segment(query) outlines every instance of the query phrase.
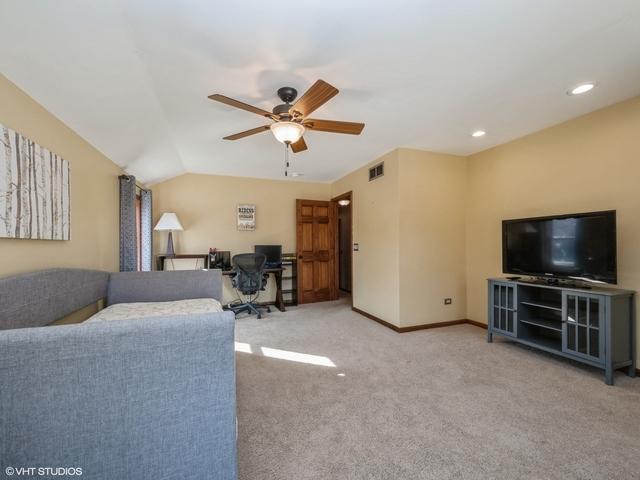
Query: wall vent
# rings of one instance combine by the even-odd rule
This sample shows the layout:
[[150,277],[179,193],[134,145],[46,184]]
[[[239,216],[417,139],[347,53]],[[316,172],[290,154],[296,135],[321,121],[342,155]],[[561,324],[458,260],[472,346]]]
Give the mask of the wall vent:
[[369,169],[369,181],[375,180],[376,179],[384,175],[384,162],[374,166]]

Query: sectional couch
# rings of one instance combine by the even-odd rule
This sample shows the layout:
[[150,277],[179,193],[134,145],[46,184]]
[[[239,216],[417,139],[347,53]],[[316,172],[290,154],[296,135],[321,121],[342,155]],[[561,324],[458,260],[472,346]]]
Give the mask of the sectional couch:
[[55,269],[0,279],[0,470],[37,467],[81,469],[83,478],[98,480],[126,479],[155,480],[191,478],[224,480],[236,478],[236,418],[234,340],[234,315],[230,312],[47,326],[53,321],[103,298],[110,304],[129,302],[153,302],[197,298],[221,298],[222,288],[221,271],[195,271],[119,273],[71,269]]

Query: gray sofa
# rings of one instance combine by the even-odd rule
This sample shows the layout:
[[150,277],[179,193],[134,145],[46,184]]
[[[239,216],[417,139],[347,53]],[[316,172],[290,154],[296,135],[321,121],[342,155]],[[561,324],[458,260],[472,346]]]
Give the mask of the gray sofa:
[[81,467],[83,479],[236,479],[236,431],[234,333],[234,316],[232,312],[54,326],[45,325],[101,298],[107,298],[108,304],[141,301],[163,301],[206,297],[221,298],[222,282],[220,271],[193,271],[126,273],[110,273],[88,270],[56,269],[0,279],[0,455],[0,471],[5,476],[7,467]]

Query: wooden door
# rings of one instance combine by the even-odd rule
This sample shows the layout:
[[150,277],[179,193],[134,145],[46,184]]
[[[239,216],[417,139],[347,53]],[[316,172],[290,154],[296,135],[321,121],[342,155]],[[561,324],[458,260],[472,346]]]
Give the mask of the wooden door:
[[335,222],[336,216],[335,205],[329,201],[301,200],[297,199],[297,274],[298,298],[299,304],[332,300],[337,298],[335,271]]

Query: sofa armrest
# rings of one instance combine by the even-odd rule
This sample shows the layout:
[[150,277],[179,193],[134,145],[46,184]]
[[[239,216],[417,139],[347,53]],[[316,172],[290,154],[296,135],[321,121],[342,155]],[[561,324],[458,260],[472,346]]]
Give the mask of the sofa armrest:
[[234,315],[230,312],[11,330],[0,333],[0,463],[2,473],[7,466],[82,467],[83,477],[94,479],[130,478],[155,480],[185,478],[236,479],[236,437]]

